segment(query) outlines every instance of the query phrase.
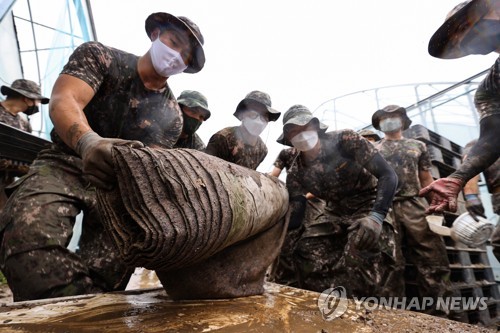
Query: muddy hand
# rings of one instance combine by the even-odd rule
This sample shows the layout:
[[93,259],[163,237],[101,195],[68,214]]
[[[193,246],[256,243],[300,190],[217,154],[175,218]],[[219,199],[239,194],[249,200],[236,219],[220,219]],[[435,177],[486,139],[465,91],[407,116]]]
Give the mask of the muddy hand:
[[145,146],[141,142],[119,139],[103,138],[93,131],[89,131],[80,138],[74,150],[81,156],[83,163],[83,172],[85,177],[93,184],[98,187],[105,189],[111,189],[116,180],[113,169],[112,154],[112,147],[116,145],[127,145],[134,148],[140,148]]
[[358,229],[354,244],[358,250],[368,250],[374,248],[378,241],[382,229],[382,225],[370,216],[367,216],[362,218],[355,221],[348,229],[350,231]]
[[426,187],[420,190],[419,195],[421,197],[430,196],[432,198],[429,207],[426,211],[426,213],[441,213],[446,210],[452,212],[456,212],[457,208],[457,197],[462,187],[462,183],[459,179],[453,178],[441,178],[436,180]]

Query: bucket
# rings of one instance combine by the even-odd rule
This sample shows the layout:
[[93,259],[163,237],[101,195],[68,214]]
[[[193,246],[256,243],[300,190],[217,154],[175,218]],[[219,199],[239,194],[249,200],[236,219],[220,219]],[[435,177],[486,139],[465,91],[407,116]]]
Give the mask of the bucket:
[[474,218],[467,212],[457,217],[453,223],[452,228],[452,233],[455,233],[457,238],[463,243],[471,247],[477,247],[487,242],[491,235],[493,231],[494,227],[487,219],[477,216],[478,221],[474,220]]
[[444,219],[442,216],[430,215],[426,217],[428,223],[431,231],[443,236],[449,236],[454,240],[465,244],[470,247],[478,247],[487,242],[493,232],[494,226],[487,219],[479,217],[477,222],[467,211],[455,219],[451,228],[442,225]]

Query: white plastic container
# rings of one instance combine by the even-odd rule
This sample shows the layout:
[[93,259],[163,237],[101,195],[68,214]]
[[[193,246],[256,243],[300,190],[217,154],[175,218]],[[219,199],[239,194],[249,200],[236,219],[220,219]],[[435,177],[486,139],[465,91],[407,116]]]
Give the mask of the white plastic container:
[[494,225],[490,223],[487,219],[479,217],[477,222],[467,211],[455,219],[451,228],[442,225],[444,218],[441,216],[431,215],[426,217],[428,223],[431,230],[436,233],[443,236],[449,236],[454,240],[465,244],[470,247],[478,247],[484,244],[490,238],[494,228]]

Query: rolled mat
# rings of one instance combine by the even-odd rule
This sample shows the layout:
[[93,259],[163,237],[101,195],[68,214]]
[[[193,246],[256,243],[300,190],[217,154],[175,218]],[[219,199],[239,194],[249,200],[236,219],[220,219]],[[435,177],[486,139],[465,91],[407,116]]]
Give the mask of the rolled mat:
[[[102,220],[122,258],[127,265],[157,270],[165,273],[194,265],[237,243],[269,230],[279,222],[283,223],[288,204],[288,194],[284,183],[275,178],[192,149],[172,149],[132,148],[125,146],[114,146],[113,158],[118,184],[112,191],[97,190],[97,197]],[[274,232],[276,236],[275,248],[280,246],[281,232]],[[278,255],[273,248],[272,256]]]

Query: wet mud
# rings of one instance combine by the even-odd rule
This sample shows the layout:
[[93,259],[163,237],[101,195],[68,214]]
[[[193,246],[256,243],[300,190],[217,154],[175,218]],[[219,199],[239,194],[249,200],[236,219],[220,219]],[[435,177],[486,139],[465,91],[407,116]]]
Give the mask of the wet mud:
[[385,309],[370,311],[363,309],[356,309],[354,302],[350,301],[344,314],[330,321],[324,320],[317,306],[318,293],[267,283],[264,295],[224,300],[182,301],[173,301],[168,297],[163,289],[148,289],[38,301],[25,302],[8,305],[0,308],[0,332],[190,332],[325,332],[494,332],[488,329],[412,312]]

